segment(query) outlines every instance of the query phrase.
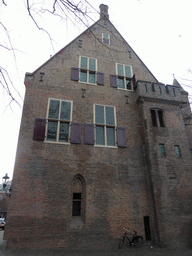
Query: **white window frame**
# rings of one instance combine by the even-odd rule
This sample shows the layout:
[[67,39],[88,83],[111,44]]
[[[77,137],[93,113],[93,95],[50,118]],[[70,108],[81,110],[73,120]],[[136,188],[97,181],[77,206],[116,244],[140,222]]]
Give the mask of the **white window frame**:
[[109,44],[107,45],[110,45],[110,35],[105,33],[102,33],[102,41],[105,45],[107,43],[104,43],[104,35],[107,35],[108,36]]
[[[95,58],[85,56],[81,55],[80,57],[79,55],[79,69],[81,74],[81,70],[86,71],[87,75],[87,80],[86,82],[82,81],[80,81],[80,73],[79,76],[79,82],[81,83],[85,83],[94,85],[98,84],[97,83],[96,79],[97,81],[96,73],[97,75],[97,59]],[[90,59],[94,59],[95,61],[95,71],[91,70],[88,69],[89,65],[89,61]],[[87,60],[87,69],[81,68],[81,59],[82,57],[87,58],[88,62]],[[94,73],[95,75],[95,83],[90,83],[89,80],[89,75],[90,73]]]
[[[69,144],[70,144],[71,130],[72,115],[73,109],[73,101],[69,100],[53,98],[48,98],[48,104],[46,118],[47,122],[46,123],[46,135],[45,142],[50,143]],[[60,118],[61,108],[61,103],[62,101],[69,102],[71,103],[70,116],[70,120],[61,120],[59,117],[58,119],[50,118],[48,117],[49,113],[50,104],[51,100],[55,100],[60,101],[59,112],[59,116]],[[56,121],[58,122],[57,129],[56,140],[54,141],[47,140],[47,136],[48,126],[49,119],[51,121]],[[69,125],[69,131],[68,142],[59,141],[59,135],[60,127],[60,123],[68,123]]]
[[[133,73],[132,66],[125,64],[120,63],[116,63],[116,73],[118,77],[117,80],[120,76],[120,78],[123,78],[124,88],[119,88],[119,84],[117,88],[121,90],[124,90],[133,91],[133,85],[132,81]],[[125,66],[131,67],[130,68],[131,72],[131,76],[130,77],[126,77],[125,72]],[[123,74],[124,72],[123,76],[119,75],[118,72],[118,65],[122,65],[123,67]],[[131,83],[131,89],[127,89],[126,86],[126,79],[129,79]]]
[[[117,131],[116,114],[116,108],[115,106],[100,104],[94,103],[93,106],[93,112],[94,128],[94,146],[99,147],[118,148],[117,147],[117,136],[116,131]],[[104,108],[104,117],[105,123],[103,124],[97,124],[95,118],[96,118],[95,113],[95,106],[103,106]],[[96,126],[100,126],[104,127],[104,145],[102,145],[96,144]],[[106,108],[104,107],[112,107],[114,110],[114,125],[110,125],[106,124]],[[114,146],[110,145],[107,145],[107,135],[106,128],[109,127],[114,127]]]

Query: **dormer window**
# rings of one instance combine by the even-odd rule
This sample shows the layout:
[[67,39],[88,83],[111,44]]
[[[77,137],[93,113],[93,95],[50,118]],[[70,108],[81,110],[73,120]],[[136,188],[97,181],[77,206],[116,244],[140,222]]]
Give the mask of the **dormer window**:
[[105,45],[106,44],[110,45],[110,35],[103,33],[102,36],[102,41]]
[[116,63],[116,71],[118,78],[118,88],[121,89],[132,90],[132,84],[131,80],[133,76],[132,69],[132,67],[128,65],[122,64],[120,64]]
[[80,56],[80,76],[79,81],[81,82],[95,84],[96,82],[96,76],[97,64],[97,60],[93,58],[91,58]]

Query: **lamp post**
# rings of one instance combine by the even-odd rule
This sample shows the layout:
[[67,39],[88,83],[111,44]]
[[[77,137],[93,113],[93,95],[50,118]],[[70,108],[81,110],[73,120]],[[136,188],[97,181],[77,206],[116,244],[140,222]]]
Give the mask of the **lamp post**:
[[8,189],[6,189],[6,188],[8,184],[9,178],[7,172],[6,175],[3,177],[2,178],[3,189],[6,193],[7,196],[10,196],[11,188],[11,187]]

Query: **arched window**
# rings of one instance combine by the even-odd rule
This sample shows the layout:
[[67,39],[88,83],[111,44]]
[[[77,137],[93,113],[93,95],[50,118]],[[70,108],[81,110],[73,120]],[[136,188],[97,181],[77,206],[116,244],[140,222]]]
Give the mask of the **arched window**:
[[79,174],[78,174],[73,178],[72,185],[72,216],[76,217],[79,216],[84,223],[85,219],[85,182],[83,176]]

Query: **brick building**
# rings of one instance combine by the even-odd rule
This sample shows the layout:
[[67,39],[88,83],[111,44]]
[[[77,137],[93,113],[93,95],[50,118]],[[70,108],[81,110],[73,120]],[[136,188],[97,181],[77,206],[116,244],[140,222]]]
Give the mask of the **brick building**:
[[28,247],[32,248],[85,247],[117,247],[124,226],[135,229],[144,237],[144,241],[150,240],[160,246],[188,246],[192,235],[192,179],[191,175],[192,163],[191,155],[192,143],[190,120],[191,111],[188,102],[188,93],[184,91],[175,79],[173,85],[164,85],[158,81],[116,29],[109,20],[107,5],[100,5],[100,19],[94,24],[32,73],[26,73],[25,81],[26,91],[14,173],[5,236],[8,248],[17,248]]

